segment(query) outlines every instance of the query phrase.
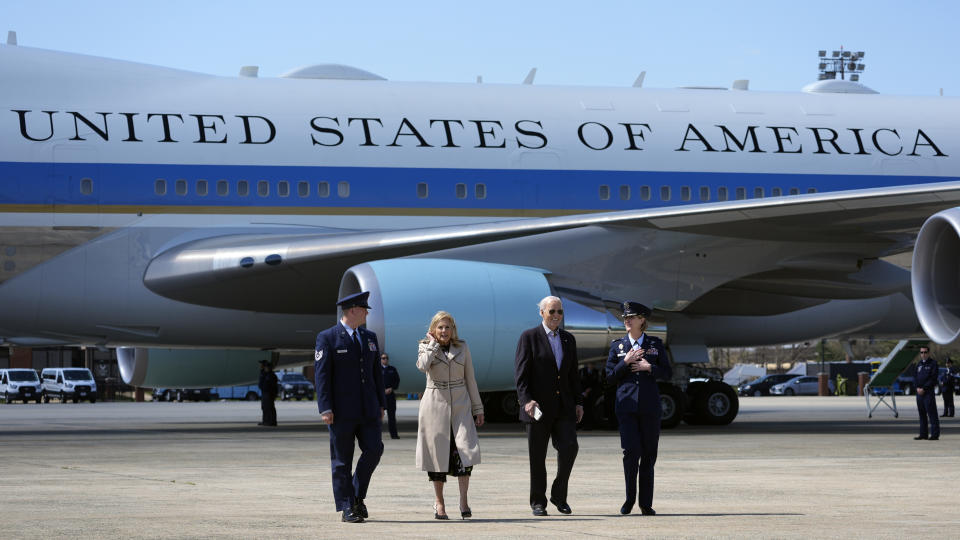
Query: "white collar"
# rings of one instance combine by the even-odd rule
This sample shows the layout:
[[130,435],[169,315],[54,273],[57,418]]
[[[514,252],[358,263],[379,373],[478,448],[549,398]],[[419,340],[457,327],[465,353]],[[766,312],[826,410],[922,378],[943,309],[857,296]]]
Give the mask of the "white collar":
[[348,324],[342,321],[341,320],[341,325],[347,330],[348,334],[351,338],[356,330],[348,325]]
[[627,336],[630,341],[632,347],[635,347],[639,345],[642,345],[642,343],[645,338],[645,333],[641,333],[641,335],[635,340],[631,337],[628,332]]
[[550,329],[543,321],[541,324],[548,336],[553,332],[556,332],[557,336],[559,336],[559,327],[555,331]]

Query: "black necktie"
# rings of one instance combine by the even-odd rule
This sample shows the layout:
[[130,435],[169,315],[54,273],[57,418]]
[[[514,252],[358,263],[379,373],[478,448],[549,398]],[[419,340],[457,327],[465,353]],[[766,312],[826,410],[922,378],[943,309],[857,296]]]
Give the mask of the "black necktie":
[[358,335],[358,331],[355,330],[353,334],[353,340],[358,349],[362,352],[362,348]]

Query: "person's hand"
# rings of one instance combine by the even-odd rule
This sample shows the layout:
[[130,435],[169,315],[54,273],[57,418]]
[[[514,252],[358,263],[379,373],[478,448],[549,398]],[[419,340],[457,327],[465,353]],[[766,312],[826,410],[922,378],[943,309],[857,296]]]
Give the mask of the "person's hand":
[[332,412],[328,412],[321,415],[321,419],[325,424],[330,425],[333,423],[334,419],[334,415]]
[[484,423],[484,415],[483,413],[479,413],[474,417],[476,426],[479,427],[483,425]]
[[580,423],[583,417],[584,413],[584,409],[582,405],[577,405],[576,408],[576,419],[577,423]]
[[538,405],[537,401],[532,400],[524,405],[524,410],[530,417],[534,417],[534,410]]
[[638,357],[640,357],[644,352],[640,349],[631,349],[626,355],[623,361],[628,365],[633,364],[638,361]]
[[426,338],[431,344],[439,341],[436,338],[431,332],[427,332],[426,334]]
[[918,396],[922,396],[925,394],[925,390],[922,388],[917,388],[917,394]]
[[641,371],[652,372],[652,367],[650,363],[645,359],[641,359],[636,365],[637,371]]
[[391,394],[393,393],[393,389],[391,388],[386,388],[385,390],[385,394]]

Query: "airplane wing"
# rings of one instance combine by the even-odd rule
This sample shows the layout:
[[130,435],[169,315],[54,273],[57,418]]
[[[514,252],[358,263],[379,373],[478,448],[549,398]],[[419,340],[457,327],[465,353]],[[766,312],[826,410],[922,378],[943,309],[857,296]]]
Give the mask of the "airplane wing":
[[960,180],[917,186],[891,187],[647,209],[512,220],[474,224],[404,230],[339,233],[227,235],[188,242],[158,254],[150,263],[144,275],[144,285],[159,295],[190,303],[227,308],[286,313],[326,313],[335,302],[336,286],[344,272],[352,266],[368,261],[416,255],[441,250],[588,226],[625,226],[761,240],[837,242],[868,242],[878,245],[878,257],[907,249],[925,219],[940,210],[957,206],[960,199]]

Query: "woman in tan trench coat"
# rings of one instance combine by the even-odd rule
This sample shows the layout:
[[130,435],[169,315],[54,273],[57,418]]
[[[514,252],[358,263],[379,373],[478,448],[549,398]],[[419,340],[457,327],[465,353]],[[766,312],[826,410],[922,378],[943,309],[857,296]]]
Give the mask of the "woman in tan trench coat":
[[483,408],[475,379],[469,348],[457,335],[456,325],[452,315],[444,311],[438,311],[432,319],[425,339],[419,343],[417,368],[426,374],[426,387],[420,402],[416,462],[417,466],[428,473],[429,480],[433,482],[435,494],[435,519],[448,519],[443,496],[443,489],[447,473],[457,477],[459,484],[461,517],[465,519],[473,516],[466,497],[473,465],[480,464],[480,451],[476,427],[484,423]]

